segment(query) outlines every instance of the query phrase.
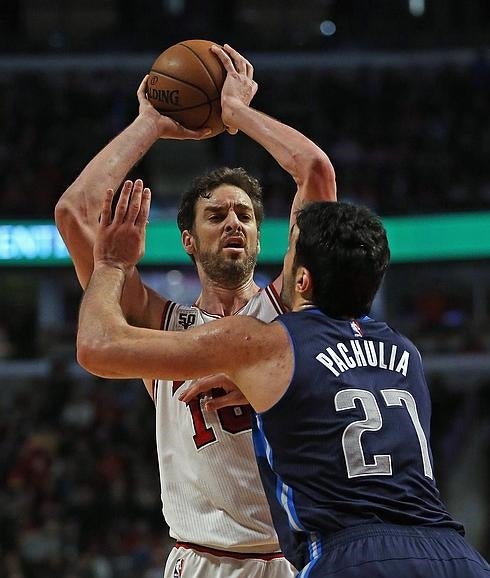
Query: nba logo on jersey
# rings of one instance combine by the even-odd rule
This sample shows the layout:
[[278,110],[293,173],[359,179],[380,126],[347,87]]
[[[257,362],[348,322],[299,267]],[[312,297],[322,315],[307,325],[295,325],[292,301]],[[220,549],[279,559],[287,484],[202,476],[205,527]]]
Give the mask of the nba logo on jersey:
[[178,559],[175,565],[173,574],[173,578],[182,578],[183,575],[184,561],[183,559]]
[[360,325],[357,320],[354,320],[349,323],[354,334],[354,336],[358,337],[362,337],[363,336],[362,329]]

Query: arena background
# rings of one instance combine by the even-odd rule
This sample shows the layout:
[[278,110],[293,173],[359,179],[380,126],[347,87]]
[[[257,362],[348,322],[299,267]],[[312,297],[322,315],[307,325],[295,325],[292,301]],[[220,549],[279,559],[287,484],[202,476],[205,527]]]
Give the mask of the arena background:
[[[434,403],[432,434],[438,484],[451,512],[465,523],[470,540],[489,557],[490,336],[487,329],[490,315],[490,127],[488,109],[490,98],[490,4],[485,0],[302,0],[158,0],[8,0],[0,9],[0,578],[151,578],[159,576],[170,543],[161,514],[153,428],[153,406],[140,382],[93,379],[74,363],[74,341],[80,293],[73,270],[52,226],[55,201],[97,151],[129,123],[137,112],[135,89],[157,55],[173,42],[190,38],[205,38],[235,46],[254,63],[259,89],[254,106],[298,128],[328,152],[336,169],[340,199],[369,205],[387,221],[396,256],[374,311],[414,339],[424,356]],[[193,301],[199,285],[190,262],[179,252],[174,223],[179,193],[202,169],[222,164],[243,165],[263,181],[267,215],[280,239],[294,189],[291,181],[259,146],[242,136],[223,136],[200,143],[159,142],[133,172],[153,186],[154,260],[142,266],[146,281],[168,296]],[[272,250],[256,271],[259,283],[264,283],[280,270],[280,250]],[[158,254],[160,233],[173,241],[172,256]]]

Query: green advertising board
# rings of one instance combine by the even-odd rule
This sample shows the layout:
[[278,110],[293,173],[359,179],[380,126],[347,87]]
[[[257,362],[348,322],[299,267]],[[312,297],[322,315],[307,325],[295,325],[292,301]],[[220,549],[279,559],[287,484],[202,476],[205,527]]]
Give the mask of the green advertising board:
[[[490,257],[490,212],[469,213],[383,219],[388,234],[393,263],[427,261],[479,259]],[[40,267],[67,266],[71,263],[67,250],[52,221],[0,221],[0,266],[17,267]],[[146,265],[188,265],[191,261],[182,249],[179,230],[173,220],[151,221],[148,227],[146,253],[142,263]],[[261,252],[258,263],[272,264],[281,262],[287,246],[288,222],[284,219],[269,219],[263,224],[261,232]]]

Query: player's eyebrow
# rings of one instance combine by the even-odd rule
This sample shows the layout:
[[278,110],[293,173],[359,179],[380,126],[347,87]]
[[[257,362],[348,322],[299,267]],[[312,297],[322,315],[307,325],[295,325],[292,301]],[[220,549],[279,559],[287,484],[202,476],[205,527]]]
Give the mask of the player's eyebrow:
[[[229,205],[227,204],[215,204],[209,205],[208,203],[204,209],[204,213],[227,210]],[[253,212],[253,208],[245,203],[233,203],[233,207],[236,211],[238,209]]]

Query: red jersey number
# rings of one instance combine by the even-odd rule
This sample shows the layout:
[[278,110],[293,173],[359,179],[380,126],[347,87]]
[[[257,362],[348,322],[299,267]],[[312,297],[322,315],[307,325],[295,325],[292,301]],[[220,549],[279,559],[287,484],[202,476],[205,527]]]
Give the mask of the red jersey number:
[[[230,406],[217,410],[217,414],[222,430],[229,433],[236,434],[251,429],[251,409],[249,405],[242,405],[240,406]],[[197,449],[201,448],[217,440],[213,428],[207,425],[201,405],[201,397],[192,400],[188,405],[192,419],[194,431],[193,439]],[[224,394],[224,390],[216,389],[212,391],[214,398]],[[174,382],[173,392],[184,382]]]

